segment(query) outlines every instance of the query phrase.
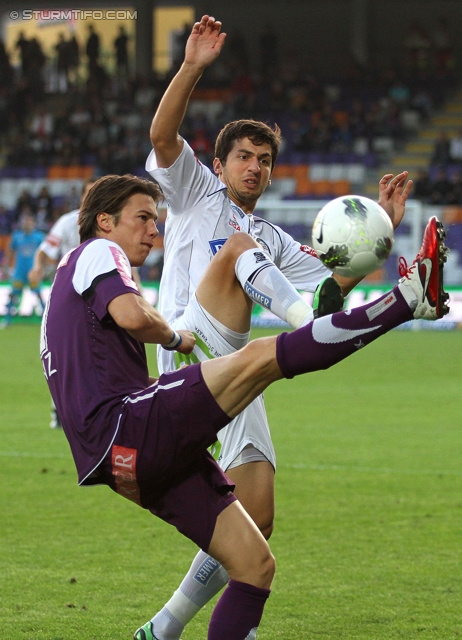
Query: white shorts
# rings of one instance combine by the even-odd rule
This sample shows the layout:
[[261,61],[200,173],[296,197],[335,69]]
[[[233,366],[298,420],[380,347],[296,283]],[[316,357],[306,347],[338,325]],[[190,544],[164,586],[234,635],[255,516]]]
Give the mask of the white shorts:
[[[213,358],[233,353],[247,344],[250,334],[238,334],[226,328],[204,311],[194,296],[186,308],[183,316],[170,323],[171,327],[176,330],[187,329],[193,332],[196,337],[196,345],[193,352],[188,356],[175,352],[167,351],[159,346],[158,353],[158,365],[160,373],[176,370],[184,363],[189,364],[201,362]],[[219,432],[218,436],[221,449],[216,457],[219,465],[225,471],[248,444],[254,446],[276,469],[276,461],[274,447],[272,442],[264,404],[263,394],[261,394],[238,416],[228,425]]]

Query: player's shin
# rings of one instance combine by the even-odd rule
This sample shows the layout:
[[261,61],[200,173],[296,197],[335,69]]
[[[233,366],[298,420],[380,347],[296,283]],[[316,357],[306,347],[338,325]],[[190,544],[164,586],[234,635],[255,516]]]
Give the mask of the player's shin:
[[316,319],[308,325],[290,333],[282,333],[277,340],[277,362],[284,377],[291,378],[297,375],[327,368],[340,361],[400,324],[413,318],[413,312],[396,285],[393,290],[370,304],[354,309]]
[[229,578],[228,574],[221,564],[203,551],[199,551],[181,584],[163,608],[152,620],[156,635],[161,640],[179,640],[181,633],[186,625],[206,603],[210,601],[228,582]]
[[209,626],[208,640],[250,640],[256,637],[256,631],[260,623],[266,601],[270,594],[270,590],[256,587],[246,583],[230,580],[229,584],[215,607]]
[[313,308],[303,300],[297,291],[276,266],[262,251],[254,248],[246,251],[240,255],[236,262],[235,269],[236,276],[245,292],[253,301],[270,310],[278,317],[288,323],[295,328],[301,327],[313,318]]

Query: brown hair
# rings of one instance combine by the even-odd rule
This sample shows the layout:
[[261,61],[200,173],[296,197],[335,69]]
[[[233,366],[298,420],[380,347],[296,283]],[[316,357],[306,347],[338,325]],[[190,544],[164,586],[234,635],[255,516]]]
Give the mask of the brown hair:
[[280,127],[275,123],[273,128],[262,122],[249,119],[243,119],[228,123],[220,132],[216,140],[215,147],[215,155],[221,162],[224,166],[235,141],[245,138],[249,138],[253,144],[257,145],[266,144],[270,145],[272,152],[272,169],[273,169],[278,155],[282,137]]
[[89,239],[96,237],[97,227],[97,215],[102,212],[108,213],[114,217],[115,224],[117,225],[121,211],[129,199],[134,195],[139,193],[151,196],[156,204],[162,199],[162,193],[157,183],[127,174],[122,176],[114,175],[105,176],[97,180],[86,195],[81,207],[78,220],[80,239],[82,243]]

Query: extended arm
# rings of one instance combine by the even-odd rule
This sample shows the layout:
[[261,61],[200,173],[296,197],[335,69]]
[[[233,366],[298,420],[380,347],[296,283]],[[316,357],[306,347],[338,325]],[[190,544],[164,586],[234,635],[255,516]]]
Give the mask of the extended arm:
[[226,35],[220,32],[222,24],[211,17],[204,15],[200,22],[195,23],[186,46],[184,61],[180,69],[171,82],[164,95],[155,114],[151,125],[150,134],[151,141],[156,154],[157,163],[159,167],[168,167],[172,165],[180,154],[183,147],[183,141],[179,134],[179,129],[184,118],[191,94],[206,67],[210,65],[220,54]]
[[[126,293],[115,298],[108,304],[108,311],[113,319],[119,326],[127,331],[132,337],[141,342],[165,345],[169,344],[172,340],[173,330],[163,318],[158,311],[151,306],[145,299],[134,293]],[[182,342],[176,350],[189,355],[195,345],[195,339],[192,333],[188,331],[178,331],[182,338]]]

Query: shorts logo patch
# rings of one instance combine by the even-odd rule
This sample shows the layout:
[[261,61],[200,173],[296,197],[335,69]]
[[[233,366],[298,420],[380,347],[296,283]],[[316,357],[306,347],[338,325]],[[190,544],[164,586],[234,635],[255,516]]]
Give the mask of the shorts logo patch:
[[221,239],[216,239],[209,241],[209,244],[213,255],[214,255],[222,248],[225,243],[227,239],[228,238],[219,238]]
[[194,579],[198,582],[205,588],[212,577],[218,570],[220,568],[220,564],[215,560],[209,556],[200,566],[195,575],[194,574]]
[[272,298],[264,294],[255,288],[246,281],[244,289],[245,293],[253,300],[262,306],[271,310]]
[[136,468],[137,450],[132,448],[123,447],[114,445],[112,448],[112,475],[114,476],[117,493],[141,506],[139,487],[136,478]]

